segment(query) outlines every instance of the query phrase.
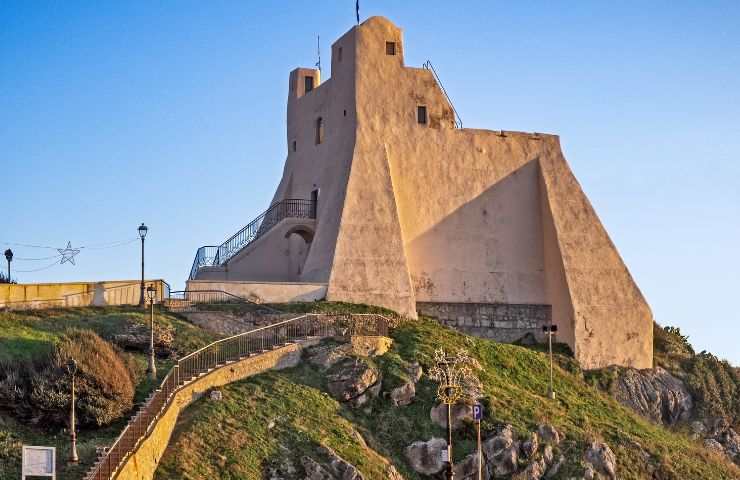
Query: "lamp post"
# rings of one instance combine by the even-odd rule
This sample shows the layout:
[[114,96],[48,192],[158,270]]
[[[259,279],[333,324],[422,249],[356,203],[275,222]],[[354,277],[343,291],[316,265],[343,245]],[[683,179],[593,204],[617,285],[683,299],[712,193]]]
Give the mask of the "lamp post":
[[5,257],[7,261],[7,280],[9,284],[10,282],[11,268],[11,262],[13,258],[13,253],[11,249],[6,249],[4,253]]
[[141,275],[140,292],[140,296],[139,305],[143,306],[145,302],[144,297],[144,292],[145,288],[144,283],[144,242],[148,231],[148,227],[143,223],[138,227],[138,233],[141,240]]
[[66,365],[68,371],[71,376],[71,401],[70,418],[71,450],[69,460],[70,463],[78,463],[79,459],[77,451],[76,440],[76,428],[75,405],[75,377],[77,370],[77,362],[72,358],[70,358]]
[[553,335],[557,332],[557,325],[550,324],[542,327],[543,331],[547,334],[548,338],[549,359],[550,363],[549,381],[548,392],[548,398],[555,399],[555,394],[553,386],[553,362],[552,339]]
[[464,397],[471,396],[480,389],[480,384],[473,371],[476,365],[473,359],[465,352],[461,350],[455,355],[448,355],[440,348],[434,355],[434,365],[429,372],[429,376],[438,382],[437,398],[447,406],[447,434],[448,438],[446,476],[446,480],[454,480],[454,470],[452,440],[452,406]]
[[150,337],[149,356],[148,369],[147,371],[151,380],[156,380],[156,368],[155,364],[154,341],[154,306],[156,294],[156,289],[153,285],[149,285],[146,289],[147,295],[151,305],[150,330]]

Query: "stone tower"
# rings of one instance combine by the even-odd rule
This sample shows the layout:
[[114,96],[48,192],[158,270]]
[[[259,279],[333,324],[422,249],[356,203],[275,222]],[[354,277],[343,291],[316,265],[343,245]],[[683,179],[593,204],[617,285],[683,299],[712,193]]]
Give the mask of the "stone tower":
[[332,45],[331,77],[322,83],[318,70],[299,68],[290,73],[287,115],[287,156],[284,171],[269,210],[247,240],[222,244],[213,256],[198,252],[191,277],[194,289],[199,282],[285,282],[324,285],[326,299],[384,306],[411,317],[426,312],[471,333],[510,341],[530,331],[538,336],[542,325],[552,322],[558,326],[558,339],[570,345],[584,369],[616,364],[643,368],[652,366],[652,317],[650,309],[565,160],[557,136],[458,128],[453,108],[430,69],[404,66],[402,31],[384,17],[373,17],[348,31]]

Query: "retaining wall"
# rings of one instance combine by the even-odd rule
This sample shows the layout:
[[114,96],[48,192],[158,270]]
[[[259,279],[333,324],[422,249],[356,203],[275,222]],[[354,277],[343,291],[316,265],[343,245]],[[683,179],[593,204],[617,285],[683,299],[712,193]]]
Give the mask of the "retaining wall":
[[545,336],[542,331],[542,327],[550,324],[552,317],[552,309],[550,305],[530,304],[501,304],[417,302],[417,310],[419,314],[437,318],[443,324],[449,326],[468,334],[507,343],[515,342],[529,333],[533,334],[538,341],[545,341]]
[[153,427],[151,431],[138,448],[125,462],[115,477],[116,480],[147,480],[152,479],[158,464],[167,447],[178,417],[182,410],[209,390],[272,369],[283,369],[295,366],[300,362],[302,349],[319,342],[315,341],[310,341],[299,344],[293,344],[221,367],[201,377],[185,386],[175,394],[167,408]]

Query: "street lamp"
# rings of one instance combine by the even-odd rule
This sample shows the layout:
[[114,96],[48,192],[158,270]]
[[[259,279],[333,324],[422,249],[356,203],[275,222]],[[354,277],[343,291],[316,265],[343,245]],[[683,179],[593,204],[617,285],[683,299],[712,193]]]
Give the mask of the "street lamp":
[[76,431],[75,408],[75,377],[77,370],[77,362],[72,358],[70,358],[66,365],[67,370],[71,376],[71,400],[70,421],[71,443],[71,450],[69,460],[70,463],[79,463],[79,458],[77,453],[76,440]]
[[550,324],[542,327],[543,332],[547,333],[548,339],[549,356],[550,366],[550,374],[548,392],[548,398],[555,399],[555,394],[553,386],[553,362],[552,339],[553,335],[557,332],[557,325]]
[[138,233],[141,240],[141,275],[140,292],[140,296],[139,305],[142,306],[144,305],[144,292],[145,288],[144,283],[144,241],[148,231],[148,227],[143,223],[138,227]]
[[154,306],[157,289],[152,285],[150,285],[146,288],[147,296],[151,304],[150,333],[149,360],[147,373],[148,371],[151,380],[156,380],[156,368],[155,364],[154,341]]
[[6,251],[4,252],[6,260],[7,260],[8,267],[7,280],[9,284],[10,282],[11,268],[11,262],[13,258],[13,253],[11,249],[6,249]]
[[447,355],[441,348],[434,353],[434,365],[429,372],[429,376],[438,382],[437,398],[443,403],[447,405],[447,434],[448,438],[446,480],[454,480],[452,440],[452,406],[465,397],[469,397],[480,391],[480,383],[474,373],[477,363],[465,351],[461,350],[455,355]]

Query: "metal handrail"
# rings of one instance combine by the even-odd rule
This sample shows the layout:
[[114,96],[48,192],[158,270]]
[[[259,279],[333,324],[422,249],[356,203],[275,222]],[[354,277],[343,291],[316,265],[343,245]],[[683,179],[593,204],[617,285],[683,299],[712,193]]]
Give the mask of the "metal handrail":
[[166,304],[167,308],[172,311],[183,312],[194,308],[195,306],[208,305],[242,304],[251,305],[263,310],[279,314],[286,313],[276,309],[253,301],[222,290],[202,289],[190,290],[171,291]]
[[376,314],[306,314],[297,317],[216,341],[178,360],[162,381],[160,388],[154,391],[147,401],[130,420],[122,432],[86,476],[85,480],[109,480],[114,478],[123,461],[136,451],[141,442],[146,438],[170,404],[173,397],[177,392],[202,375],[231,363],[253,355],[258,355],[282,346],[311,338],[317,339],[335,336],[362,335],[387,335],[392,320],[382,315]]
[[455,116],[455,127],[461,129],[463,128],[463,124],[459,114],[455,108],[453,103],[451,99],[443,85],[439,76],[433,66],[430,60],[427,60],[423,65],[424,69],[431,71],[438,85],[445,96],[452,109]]
[[286,199],[272,205],[255,219],[218,246],[203,246],[198,249],[192,266],[189,279],[194,279],[199,269],[204,266],[217,266],[225,264],[229,259],[284,219],[289,218],[316,218],[315,201],[303,199]]

